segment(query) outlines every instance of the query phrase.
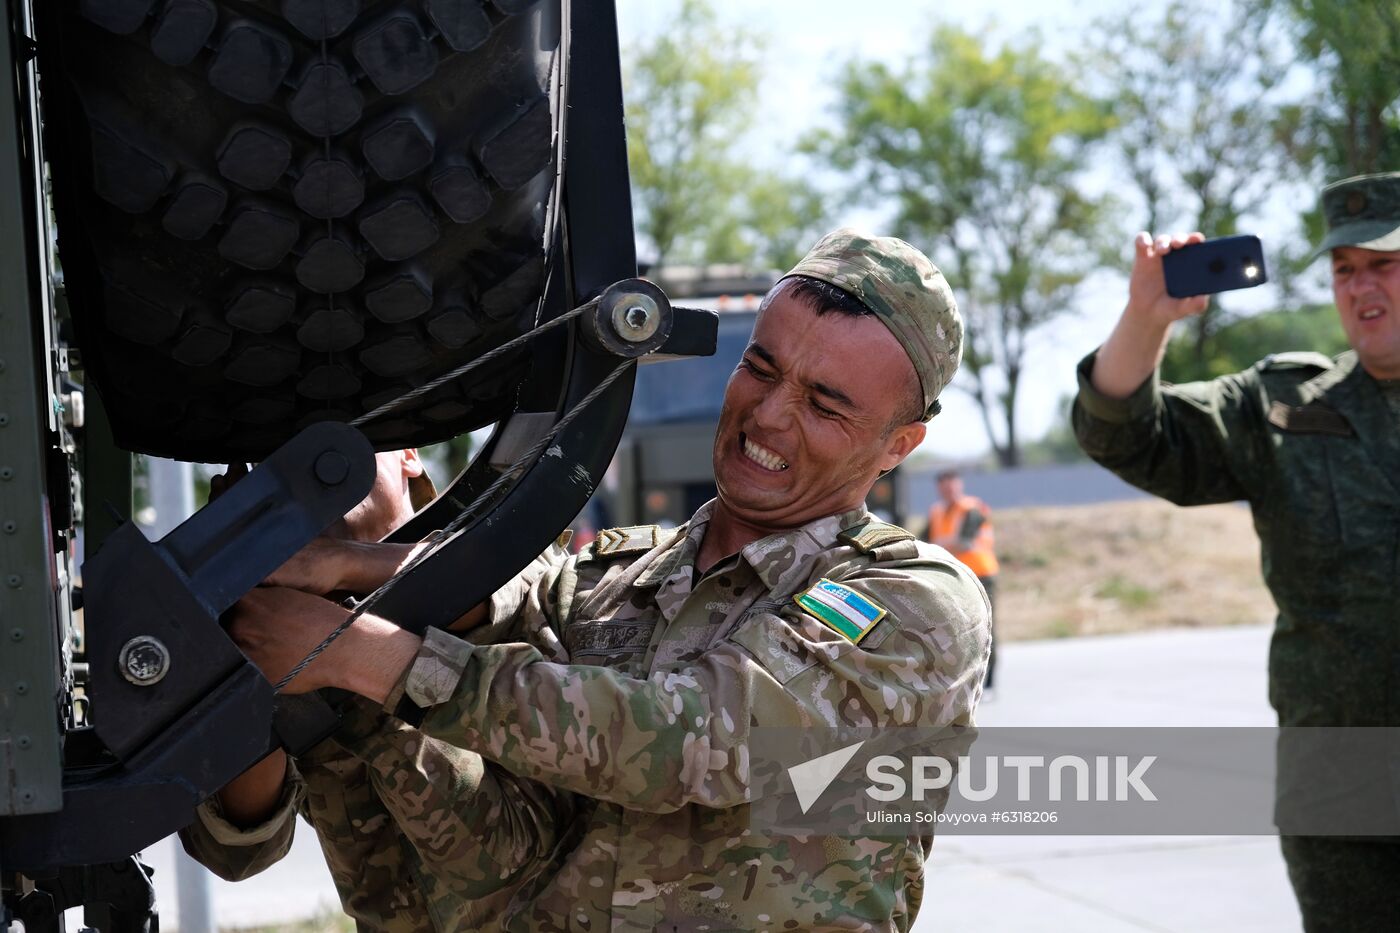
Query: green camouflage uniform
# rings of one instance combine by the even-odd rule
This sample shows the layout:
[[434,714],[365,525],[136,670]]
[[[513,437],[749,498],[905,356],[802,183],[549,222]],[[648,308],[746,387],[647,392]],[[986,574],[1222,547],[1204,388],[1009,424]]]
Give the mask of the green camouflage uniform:
[[1155,377],[1125,400],[1105,399],[1090,383],[1094,354],[1082,361],[1073,420],[1079,443],[1091,457],[1133,484],[1182,506],[1248,500],[1260,540],[1264,578],[1280,610],[1270,652],[1270,699],[1283,726],[1400,725],[1400,680],[1395,677],[1400,647],[1400,423],[1377,385],[1349,351],[1334,361],[1314,352],[1271,355],[1249,370],[1206,382],[1160,387]]
[[[970,724],[989,650],[988,606],[976,579],[951,556],[857,510],[753,542],[696,580],[695,562],[713,504],[664,541],[651,528],[608,532],[576,558],[554,552],[549,571],[505,588],[492,598],[492,618],[557,633],[572,662],[559,665],[530,645],[472,645],[434,629],[386,708],[395,708],[404,696],[426,710],[422,733],[482,754],[510,771],[589,798],[582,838],[527,902],[519,898],[487,930],[908,930],[920,902],[930,835],[891,839],[764,835],[750,826],[747,736],[753,728]],[[798,609],[792,598],[823,577],[844,584],[890,610],[856,645]]]
[[[1269,697],[1282,726],[1400,726],[1400,473],[1400,414],[1350,351],[1333,360],[1314,352],[1271,355],[1249,370],[1206,382],[1160,387],[1155,376],[1126,400],[1107,399],[1091,387],[1093,353],[1081,365],[1073,421],[1079,443],[1091,457],[1133,484],[1180,505],[1248,500],[1260,541],[1264,577],[1279,610],[1269,656]],[[1282,844],[1309,933],[1358,933],[1400,930],[1396,880],[1400,875],[1400,846],[1385,838],[1354,840],[1284,835]],[[1288,767],[1280,760],[1279,800],[1304,801],[1315,791],[1317,769]]]
[[[214,797],[199,808],[199,819],[180,833],[186,851],[220,877],[237,881],[260,872],[283,857],[291,845],[298,811],[315,828],[344,908],[360,930],[393,933],[440,933],[477,928],[506,911],[512,898],[526,896],[575,840],[579,813],[574,796],[513,775],[476,754],[427,737],[360,698],[353,696],[336,733],[291,764],[278,810],[259,826],[239,828],[225,820]],[[550,657],[561,658],[557,641],[508,625],[489,625],[470,633],[473,640],[529,641]],[[521,579],[542,571],[545,565],[537,561]]]

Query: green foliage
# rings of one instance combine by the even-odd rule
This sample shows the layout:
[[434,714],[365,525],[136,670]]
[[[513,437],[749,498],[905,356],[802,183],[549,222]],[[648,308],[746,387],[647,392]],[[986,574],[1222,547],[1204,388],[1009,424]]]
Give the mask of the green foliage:
[[1257,5],[1264,10],[1283,10],[1292,26],[1302,52],[1320,72],[1325,91],[1315,95],[1307,114],[1315,156],[1329,177],[1338,178],[1363,173],[1395,170],[1400,164],[1400,30],[1400,0],[1264,0]]
[[440,443],[426,446],[420,449],[420,457],[424,462],[430,476],[441,492],[470,463],[474,448],[472,435],[467,433]]
[[1056,420],[1041,438],[1025,444],[1022,450],[1022,463],[1026,466],[1082,462],[1088,459],[1075,437],[1070,418],[1073,395],[1060,398]]
[[744,262],[780,266],[793,262],[814,237],[825,217],[823,203],[810,187],[777,172],[755,167],[741,154],[743,138],[753,130],[763,47],[757,37],[743,28],[721,23],[706,0],[683,0],[677,15],[662,32],[622,51],[629,162],[638,230],[654,252],[654,270],[668,263]]
[[1188,335],[1175,337],[1169,345],[1162,366],[1162,378],[1170,382],[1179,383],[1201,380],[1244,370],[1269,353],[1304,350],[1316,351],[1331,356],[1346,350],[1348,345],[1335,308],[1330,305],[1313,305],[1298,309],[1267,312],[1235,320],[1218,331],[1209,355],[1203,358],[1198,357]]
[[[1296,156],[1302,133],[1300,108],[1282,90],[1288,69],[1279,47],[1281,37],[1264,28],[1258,12],[1235,4],[1194,0],[1172,0],[1149,19],[1138,7],[1098,23],[1089,58],[1116,123],[1109,138],[1145,206],[1141,227],[1154,233],[1199,230],[1211,238],[1239,233],[1241,219],[1259,210],[1283,185],[1302,176]],[[1214,335],[1227,319],[1219,301],[1188,324],[1195,353],[1202,359],[1212,355]],[[1279,230],[1270,230],[1270,250],[1281,249]]]
[[1098,266],[1107,230],[1107,200],[1087,192],[1080,176],[1090,147],[1109,127],[1104,107],[1081,89],[1074,66],[1049,58],[1036,38],[992,48],[986,37],[946,25],[934,30],[925,54],[900,69],[879,61],[850,63],[838,82],[837,130],[811,139],[809,146],[849,173],[860,198],[883,197],[894,207],[894,232],[926,250],[947,273],[967,323],[961,386],[976,399],[1001,464],[1014,466],[1020,459],[1016,406],[1026,356],[1039,329],[1068,310],[1083,279]]

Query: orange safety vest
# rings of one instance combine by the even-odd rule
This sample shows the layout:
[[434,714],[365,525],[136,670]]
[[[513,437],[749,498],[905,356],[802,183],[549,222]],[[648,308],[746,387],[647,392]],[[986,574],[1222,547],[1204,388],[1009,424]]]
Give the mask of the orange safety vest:
[[970,513],[977,512],[981,518],[980,525],[973,536],[970,549],[963,551],[954,550],[953,554],[980,578],[993,576],[998,572],[999,567],[994,548],[994,534],[989,509],[982,501],[972,496],[964,496],[949,508],[941,501],[935,503],[929,513],[929,540],[952,537],[961,537],[965,523]]

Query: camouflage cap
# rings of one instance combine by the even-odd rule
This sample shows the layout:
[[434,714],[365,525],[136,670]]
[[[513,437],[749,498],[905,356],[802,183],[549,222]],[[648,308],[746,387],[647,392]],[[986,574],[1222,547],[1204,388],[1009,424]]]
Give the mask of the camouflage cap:
[[856,297],[887,326],[908,354],[920,382],[925,409],[924,421],[938,413],[937,397],[956,372],[962,353],[963,324],[952,291],[943,275],[923,253],[903,240],[890,237],[870,237],[850,228],[842,228],[825,235],[784,278],[801,275],[827,282]]
[[1357,176],[1336,182],[1325,187],[1322,192],[1322,204],[1328,230],[1315,255],[1344,245],[1382,251],[1400,250],[1400,171]]

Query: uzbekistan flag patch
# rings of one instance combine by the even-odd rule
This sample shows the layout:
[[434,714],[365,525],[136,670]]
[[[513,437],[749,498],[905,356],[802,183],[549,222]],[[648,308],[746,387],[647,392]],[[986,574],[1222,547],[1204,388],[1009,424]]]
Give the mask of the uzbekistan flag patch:
[[801,609],[854,644],[858,644],[865,635],[887,614],[887,610],[872,600],[845,586],[822,577],[816,584],[793,599]]

